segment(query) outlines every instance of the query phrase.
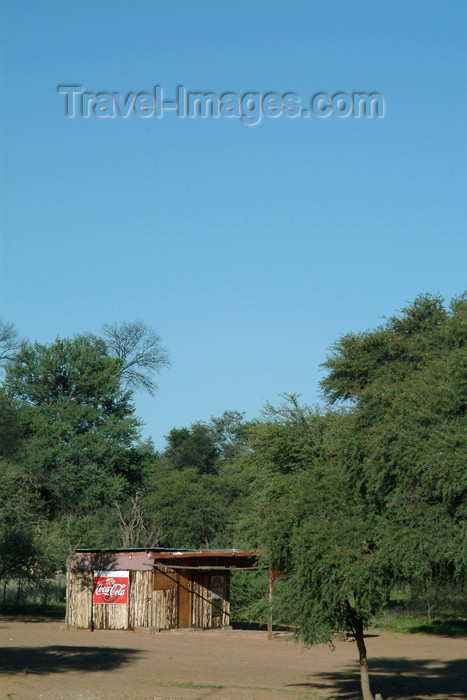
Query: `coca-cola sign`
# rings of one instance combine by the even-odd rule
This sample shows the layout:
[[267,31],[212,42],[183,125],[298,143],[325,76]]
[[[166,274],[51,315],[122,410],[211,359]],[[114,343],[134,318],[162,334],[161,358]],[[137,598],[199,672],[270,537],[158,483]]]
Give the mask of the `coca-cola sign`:
[[94,571],[93,603],[111,603],[126,604],[128,601],[129,571]]

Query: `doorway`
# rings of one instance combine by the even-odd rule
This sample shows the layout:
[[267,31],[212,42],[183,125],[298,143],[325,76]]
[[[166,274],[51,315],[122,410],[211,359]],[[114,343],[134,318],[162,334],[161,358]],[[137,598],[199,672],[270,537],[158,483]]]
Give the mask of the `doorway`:
[[191,579],[190,572],[186,570],[181,570],[179,574],[178,589],[178,628],[191,628],[192,606]]

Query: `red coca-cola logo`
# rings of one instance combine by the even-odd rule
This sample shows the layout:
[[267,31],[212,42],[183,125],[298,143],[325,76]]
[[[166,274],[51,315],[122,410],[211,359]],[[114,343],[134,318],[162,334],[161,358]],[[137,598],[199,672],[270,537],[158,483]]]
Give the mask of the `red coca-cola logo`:
[[100,572],[94,575],[94,588],[93,599],[94,603],[127,603],[128,597],[128,572]]

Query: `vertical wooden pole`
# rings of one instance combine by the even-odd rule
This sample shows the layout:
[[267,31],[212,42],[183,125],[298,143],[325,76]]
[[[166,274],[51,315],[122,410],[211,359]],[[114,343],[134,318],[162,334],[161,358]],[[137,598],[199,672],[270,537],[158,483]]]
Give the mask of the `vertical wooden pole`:
[[67,628],[70,624],[70,607],[71,585],[71,556],[68,556],[66,563],[66,589],[65,598],[66,608],[65,617]]
[[94,562],[92,562],[92,566],[90,574],[90,582],[91,598],[90,602],[91,606],[90,611],[90,618],[91,632],[94,632],[95,628],[94,611],[94,573],[95,569],[94,566]]
[[269,579],[269,603],[270,609],[268,621],[268,640],[273,640],[273,628],[272,607],[271,609],[272,604],[274,589],[274,581],[273,576],[270,570]]

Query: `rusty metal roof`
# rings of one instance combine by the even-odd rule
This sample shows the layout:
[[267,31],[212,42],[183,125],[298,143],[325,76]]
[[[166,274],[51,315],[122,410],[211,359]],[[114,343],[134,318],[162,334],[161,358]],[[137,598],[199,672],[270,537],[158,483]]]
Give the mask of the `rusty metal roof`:
[[258,552],[251,550],[226,549],[224,550],[177,550],[156,552],[149,558],[166,559],[185,559],[208,558],[251,558],[257,556]]
[[182,550],[179,548],[149,547],[112,547],[110,548],[76,548],[75,552],[79,553],[102,552],[123,552],[127,553],[136,552],[165,552],[184,551],[188,550]]
[[150,559],[155,558],[159,559],[166,558],[174,558],[223,557],[233,558],[256,557],[259,551],[244,549],[221,549],[193,550],[178,548],[146,547],[116,547],[114,548],[76,548],[75,553],[120,553],[147,552]]

